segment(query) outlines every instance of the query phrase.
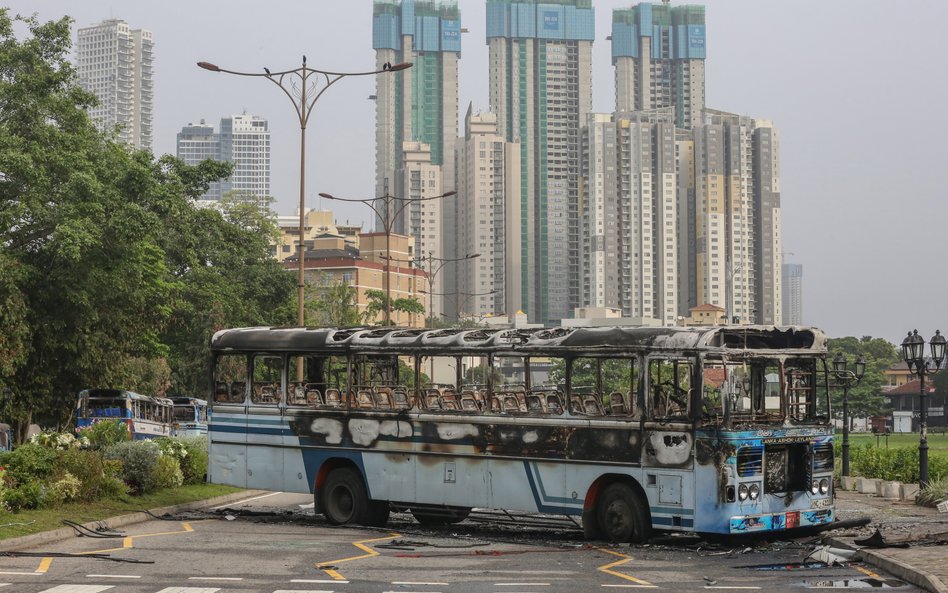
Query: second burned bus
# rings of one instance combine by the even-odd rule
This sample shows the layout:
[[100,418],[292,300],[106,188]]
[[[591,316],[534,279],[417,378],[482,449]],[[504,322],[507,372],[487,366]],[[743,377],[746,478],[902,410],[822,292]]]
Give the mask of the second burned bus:
[[[248,328],[219,331],[212,339],[213,381],[209,481],[243,487],[313,493],[317,507],[334,524],[384,525],[391,506],[408,509],[423,523],[461,521],[473,507],[580,516],[586,537],[623,541],[644,541],[653,529],[728,534],[796,529],[833,522],[833,442],[827,386],[826,338],[820,330],[800,327],[735,326],[706,328],[567,328],[528,330],[506,329],[347,329]],[[426,385],[426,370],[452,368],[454,382]]]

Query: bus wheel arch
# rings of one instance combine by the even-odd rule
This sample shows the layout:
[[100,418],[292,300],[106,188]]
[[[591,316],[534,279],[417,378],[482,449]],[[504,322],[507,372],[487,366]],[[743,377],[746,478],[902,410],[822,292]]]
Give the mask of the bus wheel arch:
[[582,517],[584,536],[588,539],[604,539],[608,541],[641,543],[647,541],[651,534],[651,519],[647,496],[641,486],[633,477],[617,474],[608,474],[600,477],[591,485],[586,495]]

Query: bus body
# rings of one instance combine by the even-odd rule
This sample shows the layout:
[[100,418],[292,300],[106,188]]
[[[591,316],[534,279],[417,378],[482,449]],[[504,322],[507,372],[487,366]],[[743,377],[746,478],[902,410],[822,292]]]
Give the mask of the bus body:
[[[585,535],[621,541],[644,539],[652,529],[728,534],[783,530],[833,522],[833,457],[824,333],[801,327],[737,326],[706,328],[571,328],[532,330],[468,330],[247,328],[221,331],[212,338],[213,380],[209,481],[243,487],[314,493],[317,507],[333,523],[385,524],[390,504],[411,510],[421,522],[453,522],[475,507],[581,516]],[[425,371],[437,368],[433,361],[446,362],[456,375],[452,386],[424,386]]]
[[79,394],[76,418],[77,432],[99,421],[120,420],[126,424],[131,441],[172,435],[172,422],[173,405],[171,401],[165,398],[158,398],[118,389],[85,389]]
[[206,437],[208,433],[208,405],[206,400],[191,397],[173,396],[169,398],[173,404],[174,408],[173,435],[179,437]]

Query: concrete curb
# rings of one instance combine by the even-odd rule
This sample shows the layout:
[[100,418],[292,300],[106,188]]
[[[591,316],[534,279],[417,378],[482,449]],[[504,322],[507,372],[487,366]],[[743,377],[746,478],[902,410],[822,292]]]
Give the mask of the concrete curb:
[[862,561],[887,571],[899,578],[933,593],[948,593],[948,587],[937,577],[927,572],[885,555],[884,552],[859,547],[850,542],[831,537],[823,539],[831,546],[849,549],[857,551]]
[[[25,548],[37,546],[68,539],[76,536],[76,531],[69,526],[57,529],[0,541],[0,548],[4,551],[13,551]],[[260,495],[266,492],[259,490],[245,490],[236,493],[165,507],[148,510],[155,515],[171,514],[227,504]],[[94,530],[104,523],[113,528],[144,522],[153,518],[145,512],[136,512],[106,519],[83,524],[84,527]]]

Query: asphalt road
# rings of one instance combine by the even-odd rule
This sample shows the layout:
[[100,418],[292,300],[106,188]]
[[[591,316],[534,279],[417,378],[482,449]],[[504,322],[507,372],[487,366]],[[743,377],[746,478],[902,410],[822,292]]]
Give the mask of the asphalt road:
[[227,593],[231,592],[296,593],[336,592],[347,593],[448,593],[563,593],[649,589],[664,591],[728,590],[733,591],[799,592],[808,588],[891,588],[896,591],[919,591],[869,567],[856,564],[842,567],[762,569],[762,565],[791,565],[803,562],[813,545],[804,541],[752,542],[701,542],[693,538],[636,547],[586,544],[578,530],[567,525],[526,527],[468,520],[461,524],[442,528],[422,528],[407,514],[394,512],[386,530],[336,528],[312,513],[311,497],[275,493],[230,506],[231,515],[199,513],[127,526],[117,538],[74,538],[27,552],[35,555],[0,558],[0,593]]

